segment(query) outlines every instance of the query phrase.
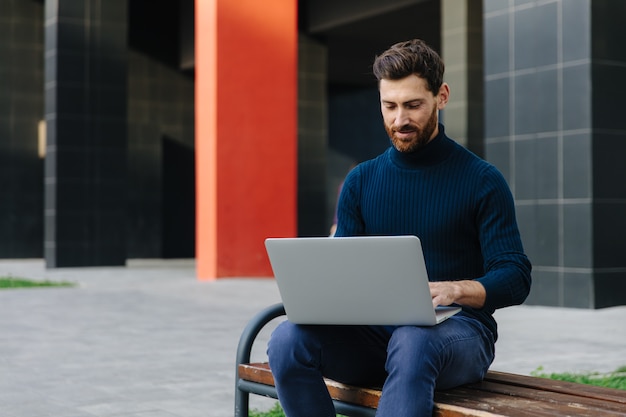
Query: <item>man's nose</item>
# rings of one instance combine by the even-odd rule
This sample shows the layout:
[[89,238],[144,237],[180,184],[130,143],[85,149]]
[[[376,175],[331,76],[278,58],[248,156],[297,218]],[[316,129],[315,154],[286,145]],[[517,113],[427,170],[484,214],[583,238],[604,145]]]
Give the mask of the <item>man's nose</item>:
[[395,122],[396,126],[401,127],[399,126],[404,126],[410,123],[410,119],[408,113],[405,109],[401,108],[398,108],[395,119]]

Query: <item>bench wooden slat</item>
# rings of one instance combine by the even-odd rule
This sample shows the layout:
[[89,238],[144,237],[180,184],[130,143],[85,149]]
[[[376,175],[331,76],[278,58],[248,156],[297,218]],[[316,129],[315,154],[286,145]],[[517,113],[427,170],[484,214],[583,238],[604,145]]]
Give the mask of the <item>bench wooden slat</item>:
[[273,376],[271,372],[267,363],[252,363],[248,364],[239,364],[238,369],[239,378],[250,381],[264,384],[274,386],[275,384]]
[[474,409],[474,410],[463,407],[452,405],[447,404],[435,403],[434,417],[508,417],[501,414],[495,414],[491,412]]
[[435,396],[435,405],[437,408],[442,406],[451,404],[463,410],[480,410],[491,415],[498,415],[522,417],[551,417],[557,415],[551,410],[547,411],[542,409],[541,404],[538,404],[534,401],[524,398],[480,391],[473,389],[456,388],[452,390],[440,391],[436,391]]
[[[327,387],[332,398],[351,403],[365,406],[371,408],[376,408],[381,394],[380,390],[359,387],[355,387],[337,382],[329,379],[325,379]],[[253,364],[245,364],[239,365],[239,376],[243,379],[268,385],[274,386],[274,379],[267,363],[255,363]]]
[[447,391],[437,391],[435,398],[436,402],[460,404],[468,408],[475,408],[493,410],[506,415],[525,416],[576,416],[580,417],[615,416],[625,416],[626,411],[610,404],[591,404],[583,403],[575,396],[551,393],[553,396],[541,395],[540,391],[535,391],[527,389],[523,391],[510,391],[505,389],[487,390],[477,389],[473,387],[464,386]]
[[360,405],[371,408],[377,408],[380,399],[381,391],[374,389],[358,387],[340,383],[336,381],[328,379],[325,379],[326,385],[332,398],[351,403]]
[[[583,416],[626,416],[626,395],[623,391],[606,389],[577,384],[490,371],[484,381],[445,391],[437,391],[435,395],[435,416],[440,417],[477,417],[518,416],[522,417]],[[381,392],[379,389],[356,387],[325,379],[331,397],[341,401],[373,408],[377,407]],[[267,363],[239,364],[239,378],[246,380],[273,386],[274,380]]]
[[578,397],[582,397],[591,398],[603,401],[612,402],[626,406],[626,394],[623,390],[585,385],[564,381],[553,380],[545,378],[540,378],[494,371],[489,371],[484,381],[490,381],[495,383],[512,385],[545,391],[574,395]]
[[[511,395],[545,403],[562,404],[563,408],[569,408],[573,410],[580,409],[590,410],[590,415],[598,415],[593,413],[593,410],[612,411],[623,413],[626,409],[626,405],[616,402],[584,395],[586,390],[587,386],[569,387],[560,386],[558,392],[556,387],[552,386],[550,390],[546,390],[541,388],[516,385],[512,385],[506,382],[502,383],[494,382],[491,380],[486,380],[480,383],[468,385],[467,388],[475,388],[485,392],[491,392],[499,394]],[[626,393],[621,392],[624,397]]]

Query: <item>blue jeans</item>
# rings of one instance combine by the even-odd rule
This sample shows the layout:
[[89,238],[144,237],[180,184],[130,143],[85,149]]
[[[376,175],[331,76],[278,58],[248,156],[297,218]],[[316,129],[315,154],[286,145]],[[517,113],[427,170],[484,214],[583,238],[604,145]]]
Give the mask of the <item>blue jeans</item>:
[[274,376],[279,399],[287,417],[335,417],[335,411],[322,377],[327,377],[347,384],[364,385],[383,385],[382,393],[377,412],[380,417],[432,416],[434,389],[444,389],[481,380],[494,359],[494,337],[486,327],[476,320],[457,315],[436,326],[430,327],[402,326],[397,327],[377,326],[327,326],[297,325],[285,320],[273,331],[268,344],[268,354],[270,367]]

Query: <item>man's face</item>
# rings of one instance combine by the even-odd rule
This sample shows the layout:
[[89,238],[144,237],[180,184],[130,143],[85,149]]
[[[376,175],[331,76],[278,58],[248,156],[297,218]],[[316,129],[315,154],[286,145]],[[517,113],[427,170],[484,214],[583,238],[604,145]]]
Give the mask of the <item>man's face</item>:
[[382,79],[379,84],[379,88],[381,103],[381,110],[385,127],[394,147],[401,152],[413,152],[423,147],[438,134],[438,110],[443,109],[447,102],[449,91],[447,84],[443,84],[436,96],[428,90],[426,80],[416,75],[412,75],[399,80],[390,80]]

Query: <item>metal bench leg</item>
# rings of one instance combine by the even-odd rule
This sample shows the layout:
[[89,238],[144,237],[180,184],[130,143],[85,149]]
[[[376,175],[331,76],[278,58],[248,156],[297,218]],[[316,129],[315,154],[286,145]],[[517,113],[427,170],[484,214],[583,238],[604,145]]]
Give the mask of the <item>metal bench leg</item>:
[[279,303],[266,308],[255,315],[248,323],[244,329],[240,338],[237,350],[236,362],[235,395],[235,417],[249,417],[249,392],[241,389],[239,385],[240,378],[238,370],[239,364],[249,363],[253,344],[256,338],[265,325],[274,319],[285,314],[283,303]]

